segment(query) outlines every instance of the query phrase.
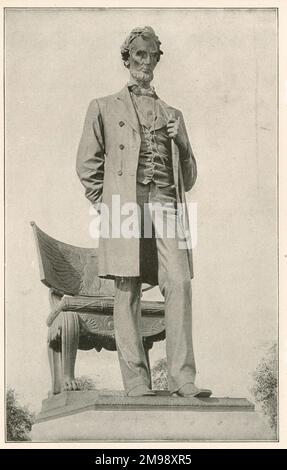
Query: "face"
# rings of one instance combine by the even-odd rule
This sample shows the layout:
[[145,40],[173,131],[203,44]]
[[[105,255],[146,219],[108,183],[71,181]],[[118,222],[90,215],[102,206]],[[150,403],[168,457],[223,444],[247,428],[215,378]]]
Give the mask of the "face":
[[153,40],[149,39],[144,39],[140,36],[135,39],[134,40],[131,45],[129,61],[130,71],[131,76],[138,81],[149,83],[153,78],[153,71],[157,65],[158,53],[158,49],[156,44]]

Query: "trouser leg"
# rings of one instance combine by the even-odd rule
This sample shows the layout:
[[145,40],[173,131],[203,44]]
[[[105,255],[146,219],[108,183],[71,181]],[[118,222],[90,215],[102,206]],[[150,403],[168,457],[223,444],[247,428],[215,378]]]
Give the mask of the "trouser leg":
[[[180,237],[175,229],[175,237],[166,237],[167,230],[162,234],[156,233],[156,239],[158,258],[159,287],[165,299],[166,346],[168,370],[168,380],[170,392],[174,392],[187,383],[194,383],[196,372],[192,338],[192,292],[187,250],[179,247]],[[170,208],[164,215],[164,229],[173,224],[177,224],[177,216],[175,208]],[[153,216],[157,213],[154,211]],[[172,233],[171,229],[168,233]]]
[[127,393],[140,384],[150,386],[150,378],[149,369],[142,341],[140,324],[141,320],[141,307],[140,303],[141,295],[141,282],[139,278],[117,277],[115,280],[114,319],[115,335],[118,354],[124,387]]

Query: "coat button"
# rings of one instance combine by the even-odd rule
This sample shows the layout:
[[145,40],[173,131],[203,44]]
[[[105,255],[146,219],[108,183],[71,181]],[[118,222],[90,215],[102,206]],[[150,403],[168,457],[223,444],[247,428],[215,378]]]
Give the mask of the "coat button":
[[122,121],[119,121],[119,126],[121,127],[125,125],[126,124]]
[[122,144],[120,144],[119,147],[122,151],[124,149],[124,145]]
[[122,170],[118,170],[117,174],[120,176],[123,174]]

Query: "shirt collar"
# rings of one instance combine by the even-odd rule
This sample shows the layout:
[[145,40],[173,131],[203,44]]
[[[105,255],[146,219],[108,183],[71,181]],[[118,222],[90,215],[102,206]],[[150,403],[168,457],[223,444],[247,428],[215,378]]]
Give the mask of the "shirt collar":
[[[127,84],[127,86],[129,89],[129,90],[134,86],[136,86],[140,88],[144,88],[142,87],[140,87],[136,81],[131,77]],[[145,90],[150,90],[156,94],[156,91],[154,86],[151,86]]]

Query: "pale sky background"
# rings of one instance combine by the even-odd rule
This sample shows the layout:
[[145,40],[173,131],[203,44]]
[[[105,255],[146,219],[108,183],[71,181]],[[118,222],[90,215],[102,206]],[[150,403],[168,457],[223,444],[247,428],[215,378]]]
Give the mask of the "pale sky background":
[[[38,410],[50,387],[50,376],[46,351],[46,318],[49,312],[48,289],[40,283],[37,255],[30,221],[34,220],[47,233],[57,239],[74,245],[92,247],[97,242],[89,237],[89,205],[75,171],[75,159],[86,110],[91,99],[119,91],[128,79],[128,72],[122,64],[119,48],[129,31],[137,25],[151,25],[159,36],[164,54],[155,72],[154,84],[160,97],[170,104],[182,110],[198,165],[198,180],[187,200],[198,204],[198,243],[194,251],[193,310],[194,327],[193,334],[198,373],[197,385],[212,388],[215,396],[250,397],[251,375],[264,350],[277,336],[276,153],[276,11],[266,10],[59,10],[8,10],[6,20],[6,312],[7,384],[15,389],[32,409]],[[79,352],[77,359],[76,375],[88,375],[96,380],[99,387],[122,388],[116,352]],[[151,353],[152,363],[165,355],[165,342],[156,343]],[[153,298],[159,298],[158,290],[153,290]]]

